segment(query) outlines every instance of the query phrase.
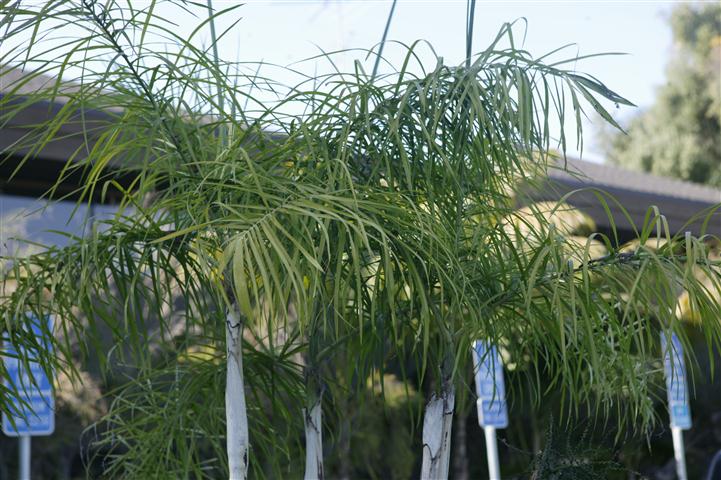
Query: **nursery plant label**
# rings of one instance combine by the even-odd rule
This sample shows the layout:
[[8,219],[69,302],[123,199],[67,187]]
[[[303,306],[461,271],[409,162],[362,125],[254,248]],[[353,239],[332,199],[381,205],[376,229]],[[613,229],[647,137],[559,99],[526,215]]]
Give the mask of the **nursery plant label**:
[[[18,350],[6,340],[3,361],[9,375],[4,382],[4,386],[9,389],[9,413],[3,412],[2,427],[4,433],[9,436],[43,436],[52,434],[55,426],[55,404],[52,389],[52,381],[34,358],[37,352],[23,348]],[[48,349],[52,347],[41,327],[41,322],[45,323],[45,332],[52,332],[52,318],[48,316],[41,320],[31,316],[32,332],[35,336],[38,344]],[[30,359],[26,364],[21,359]]]
[[664,367],[670,416],[671,422],[671,426],[683,429],[690,429],[692,423],[689,402],[689,398],[687,382],[687,378],[682,345],[678,338],[675,334],[671,334],[670,341],[670,345],[666,334],[662,333],[661,338],[662,351],[664,352]]
[[503,365],[497,347],[480,340],[474,342],[472,352],[473,356],[476,388],[478,398],[477,400],[478,416],[480,425],[485,427],[506,428],[508,424],[508,418],[503,371]]

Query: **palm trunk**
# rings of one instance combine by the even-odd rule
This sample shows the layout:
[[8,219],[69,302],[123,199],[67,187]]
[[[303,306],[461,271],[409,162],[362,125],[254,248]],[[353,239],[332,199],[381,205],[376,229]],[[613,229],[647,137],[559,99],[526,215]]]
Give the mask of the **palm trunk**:
[[341,410],[346,413],[340,421],[339,444],[339,480],[351,480],[351,471],[352,467],[351,458],[351,424],[350,426],[351,420],[350,402],[346,400],[344,404],[345,409]]
[[227,313],[226,321],[227,365],[226,388],[225,396],[227,451],[230,480],[245,480],[247,476],[248,466],[249,440],[242,360],[242,335],[243,325],[234,305]]
[[451,436],[454,408],[455,391],[452,382],[448,379],[443,382],[440,395],[433,393],[425,409],[423,429],[423,457],[421,475],[421,480],[435,480],[448,478],[451,443]]
[[[308,349],[305,359],[305,377],[307,400],[306,409],[303,410],[305,430],[306,452],[304,480],[320,480],[324,479],[323,458],[322,423],[322,404],[323,386],[321,370],[319,359],[319,350],[321,349],[322,337],[318,324],[313,324],[308,331]],[[321,308],[332,309],[331,304],[324,307],[318,302],[321,297],[317,297],[314,311],[319,312]]]
[[306,447],[306,459],[304,480],[320,480],[324,479],[323,464],[322,421],[322,396],[319,394],[309,401],[309,409],[304,409],[304,416]]

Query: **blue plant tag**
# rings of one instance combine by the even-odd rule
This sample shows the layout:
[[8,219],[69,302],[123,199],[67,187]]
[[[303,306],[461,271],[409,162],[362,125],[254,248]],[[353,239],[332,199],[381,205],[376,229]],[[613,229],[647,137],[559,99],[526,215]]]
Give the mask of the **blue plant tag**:
[[[9,413],[3,413],[2,424],[3,432],[9,436],[43,436],[52,434],[55,427],[55,406],[52,382],[38,362],[33,359],[37,353],[24,348],[19,350],[5,339],[3,361],[8,374],[3,383],[8,390],[9,402]],[[47,336],[48,332],[52,332],[52,320],[49,315],[42,319],[43,326],[40,319],[34,317],[30,317],[32,332],[35,336],[38,344],[47,349],[53,348]],[[26,363],[19,359],[27,359]]]
[[496,346],[477,339],[473,344],[473,355],[476,389],[478,397],[477,401],[479,424],[483,426],[488,426],[498,428],[506,428],[508,424],[508,418],[502,362]]
[[672,333],[669,344],[667,334],[661,333],[661,344],[664,355],[664,366],[671,426],[683,429],[690,429],[692,424],[689,399],[686,370],[683,354],[683,348],[681,343],[676,335]]

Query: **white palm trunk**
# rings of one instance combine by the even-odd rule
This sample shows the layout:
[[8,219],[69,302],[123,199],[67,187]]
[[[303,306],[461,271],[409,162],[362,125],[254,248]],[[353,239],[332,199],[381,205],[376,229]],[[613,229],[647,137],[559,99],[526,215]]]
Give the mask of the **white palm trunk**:
[[247,476],[249,445],[248,423],[245,397],[242,358],[242,334],[243,326],[234,306],[227,312],[226,323],[227,367],[225,401],[227,450],[230,480],[245,480]]
[[421,480],[432,480],[447,479],[449,470],[451,445],[451,436],[454,407],[454,400],[455,394],[453,385],[447,384],[443,389],[440,396],[433,394],[426,406],[424,415],[423,434],[423,454]]
[[319,395],[309,410],[304,409],[305,436],[306,442],[306,459],[304,480],[320,480],[324,479],[323,468],[322,420],[322,400]]

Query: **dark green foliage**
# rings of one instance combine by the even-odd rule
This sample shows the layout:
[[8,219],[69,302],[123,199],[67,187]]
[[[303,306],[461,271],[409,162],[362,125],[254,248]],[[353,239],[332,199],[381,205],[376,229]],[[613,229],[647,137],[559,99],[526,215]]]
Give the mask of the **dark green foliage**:
[[547,431],[544,448],[535,458],[532,464],[530,476],[530,480],[607,480],[615,477],[625,469],[618,463],[610,458],[612,454],[602,448],[593,445],[588,436],[589,431],[584,431],[580,436],[575,432],[558,431],[552,425]]
[[334,396],[333,414],[327,417],[326,422],[329,432],[327,441],[329,445],[326,468],[331,478],[372,479],[400,479],[411,478],[415,468],[419,464],[421,448],[418,431],[414,426],[422,410],[423,399],[412,387],[399,381],[394,375],[386,374],[383,378],[383,386],[376,376],[376,382],[368,381],[363,389],[351,398],[338,394]]

